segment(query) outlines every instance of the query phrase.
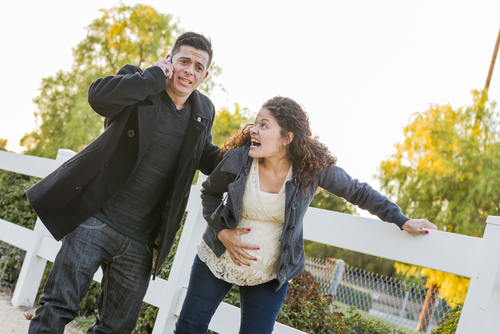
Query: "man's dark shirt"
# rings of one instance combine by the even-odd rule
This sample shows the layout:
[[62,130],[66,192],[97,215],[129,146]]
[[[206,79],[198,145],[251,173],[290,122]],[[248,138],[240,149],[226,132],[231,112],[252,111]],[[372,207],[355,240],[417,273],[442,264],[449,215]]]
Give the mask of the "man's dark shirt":
[[189,104],[183,110],[178,110],[165,90],[162,94],[162,108],[158,124],[152,140],[140,163],[131,178],[120,191],[108,200],[94,216],[119,232],[141,242],[152,244],[156,238],[163,209],[169,190],[173,182],[182,146],[187,129],[191,112]]

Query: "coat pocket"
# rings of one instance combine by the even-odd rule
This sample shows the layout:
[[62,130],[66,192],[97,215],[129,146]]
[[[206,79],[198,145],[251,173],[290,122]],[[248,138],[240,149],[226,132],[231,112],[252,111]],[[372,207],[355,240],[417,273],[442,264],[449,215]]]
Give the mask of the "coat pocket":
[[64,168],[81,158],[93,152],[101,149],[103,145],[103,143],[101,142],[94,142],[88,145],[88,146],[73,157],[64,163],[61,167]]
[[293,266],[297,265],[304,256],[304,251],[303,242],[301,241],[297,241],[291,249],[292,250],[291,259],[290,258],[292,267]]

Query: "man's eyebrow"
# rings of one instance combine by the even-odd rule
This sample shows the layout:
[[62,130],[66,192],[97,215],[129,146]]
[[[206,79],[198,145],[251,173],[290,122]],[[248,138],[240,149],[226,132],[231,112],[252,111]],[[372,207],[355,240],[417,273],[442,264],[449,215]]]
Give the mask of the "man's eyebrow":
[[[187,60],[192,60],[192,57],[189,57],[185,56],[183,57],[179,57],[180,59]],[[196,61],[197,63],[198,64],[204,68],[202,69],[205,69],[205,65],[201,62],[200,61]]]

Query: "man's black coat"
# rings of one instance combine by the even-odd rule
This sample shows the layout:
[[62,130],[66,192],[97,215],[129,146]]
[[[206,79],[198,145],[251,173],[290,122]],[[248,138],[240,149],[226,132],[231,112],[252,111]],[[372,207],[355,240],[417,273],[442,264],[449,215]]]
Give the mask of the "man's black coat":
[[[136,66],[126,65],[116,75],[98,79],[90,87],[87,100],[95,112],[105,117],[105,131],[84,149],[45,178],[28,190],[27,195],[31,205],[55,239],[60,240],[93,214],[130,179],[138,164],[149,146],[157,125],[161,108],[161,92],[166,89],[166,80],[163,71],[158,67],[154,66],[143,71]],[[208,175],[212,172],[219,148],[211,143],[211,130],[215,113],[213,103],[196,89],[190,96],[191,116],[178,164],[173,186],[169,191],[169,195],[163,213],[157,257],[154,274],[158,272],[170,250],[184,214],[193,178],[197,169]]]

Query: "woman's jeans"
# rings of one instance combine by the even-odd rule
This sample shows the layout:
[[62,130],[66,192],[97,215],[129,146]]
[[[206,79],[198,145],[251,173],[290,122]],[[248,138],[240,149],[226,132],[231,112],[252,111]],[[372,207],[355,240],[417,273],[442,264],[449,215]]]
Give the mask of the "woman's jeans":
[[147,290],[151,275],[152,261],[152,246],[139,242],[119,233],[97,219],[91,217],[64,238],[62,246],[56,258],[39,302],[42,306],[36,310],[36,315],[31,322],[29,333],[63,333],[65,325],[77,316],[80,302],[84,297],[93,279],[94,274],[101,265],[104,273],[101,284],[101,290],[98,300],[98,316],[94,325],[86,333],[131,333],[135,327],[144,296]]
[[[211,319],[217,308],[231,288],[232,284],[216,278],[205,264],[196,256],[193,264],[187,293],[176,326],[175,334],[206,334]],[[280,285],[276,279],[266,283],[254,286],[239,286],[241,315],[240,334],[261,334],[272,333],[276,319],[286,296],[288,283],[284,284],[277,292],[276,288]]]

